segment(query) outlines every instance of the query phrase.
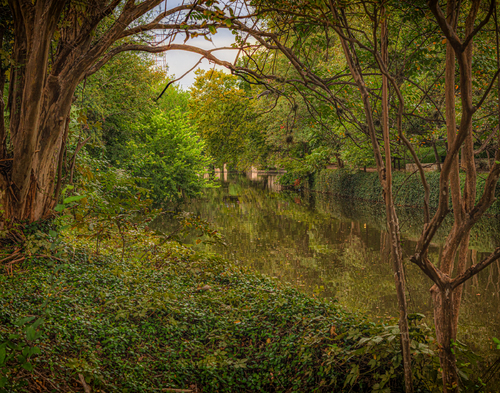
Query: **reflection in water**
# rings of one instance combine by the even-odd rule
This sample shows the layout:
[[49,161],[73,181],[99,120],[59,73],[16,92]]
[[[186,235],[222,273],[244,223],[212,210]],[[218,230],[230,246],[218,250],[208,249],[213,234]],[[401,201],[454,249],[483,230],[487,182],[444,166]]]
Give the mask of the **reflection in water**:
[[247,178],[255,182],[264,182],[266,189],[274,192],[278,192],[282,190],[282,186],[278,181],[278,176],[286,172],[282,170],[270,171],[265,171],[259,170],[252,166],[250,170],[246,174]]
[[[208,190],[204,199],[193,202],[185,208],[215,223],[225,235],[229,248],[206,246],[239,263],[252,266],[256,270],[290,283],[315,296],[335,298],[350,311],[367,313],[372,319],[395,318],[398,314],[390,256],[389,239],[385,229],[384,205],[355,202],[318,194],[276,193],[279,189],[275,175],[263,176],[253,173],[249,179],[229,175],[230,182],[223,182],[219,189]],[[497,262],[466,283],[462,305],[460,338],[472,347],[490,348],[491,337],[500,337],[500,263]],[[432,305],[429,290],[431,283],[417,267],[407,262],[405,266],[408,291],[409,311],[422,313],[429,317],[426,322],[431,323]],[[490,219],[480,223],[472,234],[468,264],[474,264],[500,243],[498,220]],[[414,250],[422,221],[420,211],[403,209],[399,211],[404,252],[408,255]],[[431,260],[437,264],[447,231],[441,231],[437,235],[430,251]]]

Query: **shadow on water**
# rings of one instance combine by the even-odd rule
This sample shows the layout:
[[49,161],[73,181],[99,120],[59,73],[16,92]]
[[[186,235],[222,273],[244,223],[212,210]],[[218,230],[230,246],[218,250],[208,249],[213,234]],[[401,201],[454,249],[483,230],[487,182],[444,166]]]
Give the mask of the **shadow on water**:
[[[314,296],[338,299],[340,305],[351,311],[366,313],[372,320],[395,319],[398,313],[390,257],[389,241],[385,226],[384,205],[342,199],[318,193],[294,193],[281,190],[275,175],[259,175],[249,177],[230,175],[220,188],[208,190],[203,198],[190,202],[185,208],[213,222],[226,237],[229,247],[204,246],[238,263],[250,266],[256,270],[289,283]],[[500,337],[500,262],[497,262],[466,283],[460,318],[460,339],[473,348],[491,348],[491,337]],[[432,323],[432,305],[429,290],[431,283],[413,264],[405,263],[410,312],[417,312],[426,315],[428,323]],[[477,225],[472,233],[468,261],[469,266],[479,260],[500,243],[500,224],[498,219],[486,219]],[[404,253],[408,255],[414,250],[423,219],[420,209],[399,209]],[[436,236],[430,251],[432,262],[437,263],[445,240],[446,230],[452,225],[450,220]]]

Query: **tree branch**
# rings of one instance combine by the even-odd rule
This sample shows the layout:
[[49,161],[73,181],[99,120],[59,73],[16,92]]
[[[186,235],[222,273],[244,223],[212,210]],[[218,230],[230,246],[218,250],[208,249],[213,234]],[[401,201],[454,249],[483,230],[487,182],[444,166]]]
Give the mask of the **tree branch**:
[[465,50],[470,42],[474,37],[488,22],[492,15],[495,8],[496,2],[496,0],[491,0],[490,5],[490,7],[487,15],[484,20],[480,22],[480,23],[464,41],[462,45],[463,50]]
[[491,254],[480,262],[472,266],[468,269],[462,274],[453,279],[451,283],[451,288],[454,289],[462,284],[470,278],[482,271],[492,263],[500,258],[500,247],[497,247]]
[[438,0],[431,0],[427,3],[429,7],[433,13],[441,29],[452,46],[457,53],[462,53],[464,49],[462,43],[460,39],[457,35],[452,26],[447,22],[446,17],[442,11],[438,4]]
[[473,111],[475,112],[479,109],[486,99],[490,92],[496,79],[500,73],[500,69],[498,69],[495,74],[490,83],[487,89],[480,100],[477,105],[474,106]]

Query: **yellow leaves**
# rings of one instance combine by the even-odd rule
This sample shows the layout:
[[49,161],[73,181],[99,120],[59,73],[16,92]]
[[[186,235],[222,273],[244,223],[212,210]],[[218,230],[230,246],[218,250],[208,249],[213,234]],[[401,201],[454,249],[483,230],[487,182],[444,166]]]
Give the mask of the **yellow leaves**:
[[442,44],[446,44],[447,40],[445,37],[442,41]]
[[269,337],[266,341],[267,344],[270,344],[271,343],[271,339]]

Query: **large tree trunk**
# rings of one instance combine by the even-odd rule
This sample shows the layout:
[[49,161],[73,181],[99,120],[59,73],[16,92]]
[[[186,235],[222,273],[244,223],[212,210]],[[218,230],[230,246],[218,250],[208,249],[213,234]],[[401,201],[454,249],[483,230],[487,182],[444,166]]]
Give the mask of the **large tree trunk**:
[[[76,86],[85,77],[93,74],[117,54],[126,51],[143,51],[155,53],[178,49],[183,49],[197,53],[221,65],[232,67],[230,63],[219,60],[209,51],[187,45],[175,44],[160,46],[142,45],[130,43],[131,36],[158,29],[169,29],[174,32],[183,30],[181,23],[164,25],[163,20],[193,9],[205,10],[200,4],[184,4],[165,10],[147,22],[130,27],[131,23],[156,8],[165,0],[126,1],[118,0],[88,0],[83,4],[66,0],[8,0],[14,22],[14,45],[11,58],[8,107],[10,114],[9,134],[12,147],[6,160],[5,131],[0,128],[0,160],[0,201],[3,205],[2,223],[10,225],[23,220],[36,221],[50,214],[58,193],[54,191],[60,150],[65,141],[65,128]],[[109,16],[113,16],[113,22],[101,29],[96,28]],[[113,44],[128,37],[127,41],[110,49]],[[49,57],[51,44],[55,45],[55,52]],[[0,76],[0,86],[3,82],[3,72]],[[0,40],[4,37],[0,31]]]
[[[21,221],[37,221],[50,215],[55,202],[54,191],[60,150],[63,145],[66,125],[76,87],[93,66],[93,73],[116,53],[111,53],[96,66],[97,62],[111,45],[122,37],[124,30],[132,21],[157,5],[158,0],[148,0],[137,5],[132,1],[127,1],[115,23],[97,40],[91,45],[95,30],[99,22],[108,15],[121,3],[117,0],[103,2],[89,1],[85,7],[77,6],[66,0],[47,0],[34,2],[17,0],[9,0],[14,22],[14,42],[9,90],[10,132],[11,151],[8,165],[0,165],[1,200],[4,212],[2,222],[9,224]],[[56,54],[49,60],[49,52],[52,42],[57,43]],[[0,155],[6,153],[5,143],[1,143]],[[0,133],[0,142],[5,141],[5,132]],[[55,30],[58,29],[58,38],[54,39]]]
[[[20,165],[18,163],[23,155],[23,150],[14,147],[14,167],[16,171],[12,173],[11,184],[16,186],[6,193],[4,199],[7,217],[16,221],[25,220],[32,222],[45,218],[50,215],[55,202],[54,195],[54,189],[59,157],[63,141],[63,136],[71,106],[72,97],[76,87],[68,83],[50,87],[53,91],[62,92],[56,97],[56,101],[50,99],[53,93],[46,93],[42,113],[39,117],[36,133],[37,138],[33,143],[35,149],[32,160]],[[20,145],[19,139],[26,134],[21,130],[15,133],[16,137],[12,142],[15,147]],[[18,184],[25,184],[24,188],[17,187]]]
[[[41,2],[35,6],[28,3],[11,2],[14,20],[15,43],[13,56],[12,79],[9,102],[11,115],[10,132],[12,147],[12,170],[3,173],[7,188],[3,194],[4,218],[11,221],[29,220],[30,222],[44,217],[47,210],[47,204],[52,195],[51,182],[54,176],[51,162],[43,162],[43,157],[52,156],[57,146],[43,146],[39,140],[41,128],[51,127],[50,133],[53,135],[59,132],[58,126],[47,121],[51,117],[64,115],[54,103],[49,101],[47,81],[47,72],[50,43],[65,2],[64,0]],[[48,105],[49,110],[43,114],[43,110]],[[58,95],[63,94],[59,90]]]

